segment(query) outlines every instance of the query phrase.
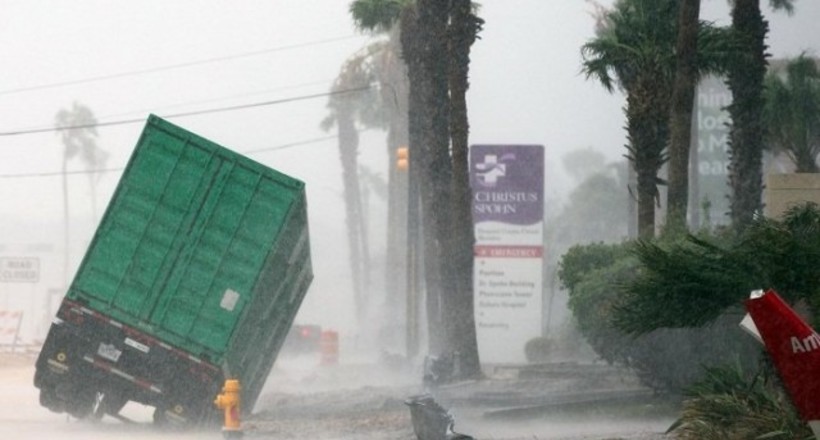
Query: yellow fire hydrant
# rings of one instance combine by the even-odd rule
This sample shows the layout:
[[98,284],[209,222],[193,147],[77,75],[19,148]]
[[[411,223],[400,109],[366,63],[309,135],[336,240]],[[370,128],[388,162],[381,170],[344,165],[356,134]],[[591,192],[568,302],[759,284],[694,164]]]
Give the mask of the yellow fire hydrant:
[[214,402],[218,408],[224,410],[224,418],[223,435],[226,439],[233,438],[238,438],[242,437],[241,423],[240,418],[240,391],[241,389],[239,381],[234,379],[227,379],[221,393],[217,396]]

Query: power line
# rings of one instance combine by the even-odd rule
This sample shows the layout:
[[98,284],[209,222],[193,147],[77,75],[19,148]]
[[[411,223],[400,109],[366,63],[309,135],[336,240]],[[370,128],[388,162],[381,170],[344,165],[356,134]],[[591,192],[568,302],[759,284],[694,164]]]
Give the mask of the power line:
[[[0,179],[22,178],[43,177],[53,177],[65,175],[79,175],[103,173],[116,172],[124,171],[124,167],[110,168],[88,170],[79,170],[62,172],[62,171],[32,173],[6,174],[0,174]],[[286,149],[309,144],[321,142],[337,138],[334,136],[327,136],[318,138],[311,139],[270,147],[246,151],[241,154],[252,154]]]
[[[333,139],[337,139],[337,136],[333,135],[321,137],[310,139],[283,144],[276,146],[244,151],[242,154],[253,154],[272,151],[287,149],[299,146],[322,142]],[[365,130],[357,130],[360,132]]]
[[88,174],[105,173],[123,171],[123,167],[118,168],[110,168],[90,170],[62,171],[48,172],[30,173],[8,174],[0,174],[0,179],[22,178],[41,177],[52,177],[66,175],[79,175]]
[[[375,86],[369,85],[367,86],[333,91],[329,92],[307,95],[268,101],[230,106],[225,106],[216,108],[162,115],[160,116],[167,119],[224,112],[260,107],[313,99],[323,97],[353,93],[368,90]],[[131,124],[144,122],[145,118],[137,118],[114,121],[100,122],[68,126],[52,127],[0,132],[0,137],[7,137],[50,132],[55,132],[75,129],[96,128]]]
[[[117,172],[123,171],[124,167],[110,168],[90,170],[63,171],[13,174],[0,174],[0,179],[26,178],[45,177],[52,177],[66,175],[78,175],[102,173]],[[330,140],[337,139],[337,135],[331,135],[320,137],[268,147],[244,151],[239,153],[247,155],[287,149],[299,146],[324,142]],[[356,132],[361,133],[369,129],[360,129]]]
[[179,102],[162,105],[158,107],[146,108],[121,112],[113,114],[109,114],[97,118],[103,120],[111,118],[128,116],[138,114],[153,113],[162,109],[170,109],[217,102],[252,96],[257,96],[271,93],[271,92],[292,90],[311,86],[332,84],[333,79],[326,79],[326,80],[306,82],[294,84],[258,91],[253,91],[249,92],[193,101]]
[[75,85],[132,76],[148,74],[164,71],[190,67],[199,65],[208,64],[236,59],[252,57],[275,52],[319,45],[362,37],[359,35],[349,35],[351,36],[339,37],[266,49],[225,56],[168,65],[112,74],[73,80],[64,81],[10,89],[0,90],[0,95],[6,95]]

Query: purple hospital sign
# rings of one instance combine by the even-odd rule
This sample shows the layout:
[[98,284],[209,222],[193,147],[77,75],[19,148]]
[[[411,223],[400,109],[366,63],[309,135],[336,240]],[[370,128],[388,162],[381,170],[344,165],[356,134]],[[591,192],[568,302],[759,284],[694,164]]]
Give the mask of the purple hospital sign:
[[526,363],[524,348],[528,340],[541,335],[542,323],[544,195],[544,148],[539,145],[473,145],[470,150],[471,183],[473,198],[472,202],[475,238],[474,255],[474,309],[478,347],[482,361],[490,363]]
[[543,220],[543,166],[544,156],[543,147],[539,145],[473,145],[470,150],[471,184],[473,195],[473,218],[475,223],[486,221],[495,221],[518,225],[530,225]]

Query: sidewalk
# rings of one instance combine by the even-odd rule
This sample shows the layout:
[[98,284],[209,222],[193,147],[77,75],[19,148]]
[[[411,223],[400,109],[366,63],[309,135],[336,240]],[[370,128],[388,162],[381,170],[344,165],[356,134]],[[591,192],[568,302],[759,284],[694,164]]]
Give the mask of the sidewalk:
[[675,416],[664,414],[662,408],[653,410],[651,392],[637,385],[635,378],[621,370],[598,364],[554,364],[538,366],[507,366],[487,370],[490,376],[484,380],[460,382],[426,390],[421,384],[422,371],[395,371],[374,363],[342,364],[337,366],[310,368],[307,360],[302,363],[283,361],[269,379],[251,422],[258,433],[276,438],[361,439],[370,440],[414,438],[409,408],[404,402],[411,396],[428,393],[454,416],[457,431],[482,439],[594,439],[619,437],[626,439],[664,438],[660,435],[672,422]]

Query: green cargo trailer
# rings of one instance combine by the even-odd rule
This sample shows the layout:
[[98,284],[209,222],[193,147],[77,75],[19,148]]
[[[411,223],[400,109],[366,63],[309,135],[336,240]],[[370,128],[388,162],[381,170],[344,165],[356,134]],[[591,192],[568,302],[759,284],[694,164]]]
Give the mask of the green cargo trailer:
[[155,419],[159,422],[199,423],[216,415],[213,401],[227,378],[240,380],[244,413],[251,411],[312,279],[304,183],[154,116],[150,116],[113,196],[55,318],[36,364],[35,384],[40,390],[41,404],[56,412],[67,412],[78,417],[117,413],[128,400],[156,406]]

